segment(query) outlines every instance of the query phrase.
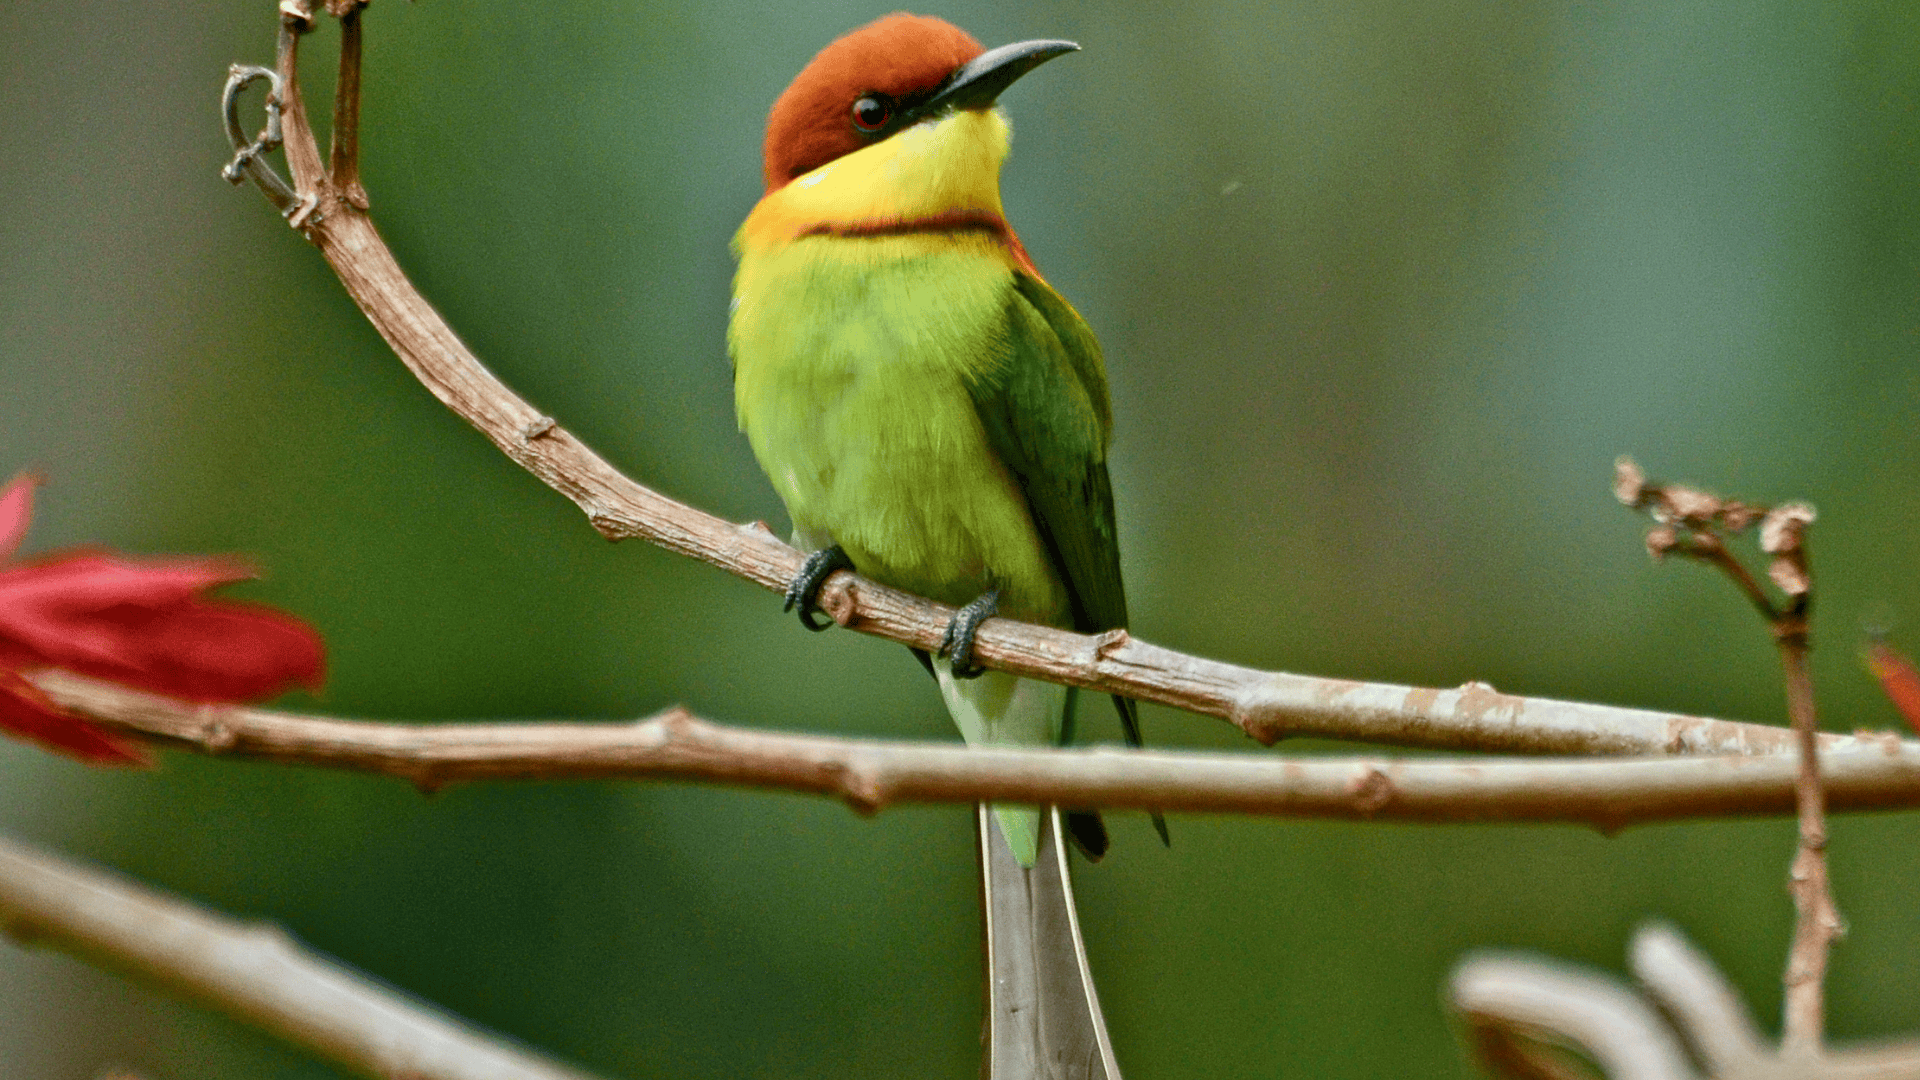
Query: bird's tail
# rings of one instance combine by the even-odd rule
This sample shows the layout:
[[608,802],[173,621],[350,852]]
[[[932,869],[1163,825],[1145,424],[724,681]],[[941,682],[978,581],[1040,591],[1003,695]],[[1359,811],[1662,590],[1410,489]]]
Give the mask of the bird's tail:
[[[1068,694],[1066,687],[990,670],[969,681],[953,679],[948,660],[936,657],[932,663],[948,710],[969,745],[1051,746],[1056,740]],[[1035,865],[1042,814],[1037,805],[997,804],[993,807],[1008,844],[1023,867]]]
[[985,1032],[987,1080],[1120,1080],[1080,933],[1062,837],[1060,810],[1051,808],[1039,813],[1036,857],[1030,866],[1022,866],[987,805],[976,810],[984,898],[987,989]]

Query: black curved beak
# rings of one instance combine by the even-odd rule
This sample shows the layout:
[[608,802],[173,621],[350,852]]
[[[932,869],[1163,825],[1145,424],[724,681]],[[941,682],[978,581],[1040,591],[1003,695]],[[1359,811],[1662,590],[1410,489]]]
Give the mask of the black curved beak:
[[913,123],[949,109],[984,109],[992,106],[1003,91],[1020,77],[1046,61],[1081,48],[1076,43],[1062,40],[1033,40],[1005,45],[990,50],[957,69],[925,100],[914,105],[905,118],[906,123]]

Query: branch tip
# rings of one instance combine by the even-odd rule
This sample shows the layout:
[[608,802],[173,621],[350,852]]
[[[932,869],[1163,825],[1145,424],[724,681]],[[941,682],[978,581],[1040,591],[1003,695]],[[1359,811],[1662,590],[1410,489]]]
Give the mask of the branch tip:
[[1614,496],[1623,504],[1636,509],[1641,506],[1645,494],[1646,478],[1644,472],[1630,456],[1622,455],[1616,458],[1613,485]]
[[1791,502],[1774,508],[1766,512],[1762,520],[1760,545],[1763,552],[1775,555],[1789,554],[1803,550],[1806,529],[1817,518],[1813,506],[1804,502]]
[[[221,170],[221,176],[234,186],[250,178],[280,213],[286,214],[299,201],[292,187],[260,158],[283,144],[283,124],[284,82],[276,71],[261,66],[232,64],[221,97],[223,125],[234,155]],[[238,97],[250,84],[263,79],[270,84],[264,106],[267,121],[259,134],[249,141],[245,134],[238,115]]]
[[313,10],[314,0],[281,0],[278,8],[284,24],[297,33],[306,33],[313,29],[315,21]]
[[1697,527],[1711,525],[1721,514],[1724,506],[1717,497],[1705,491],[1684,485],[1674,484],[1651,489],[1658,494],[1653,512],[1656,519],[1671,524],[1682,524]]

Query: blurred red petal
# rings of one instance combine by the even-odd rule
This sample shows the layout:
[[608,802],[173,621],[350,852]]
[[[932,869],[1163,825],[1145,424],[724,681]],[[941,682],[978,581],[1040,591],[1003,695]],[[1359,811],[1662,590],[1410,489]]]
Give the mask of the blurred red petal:
[[24,472],[15,476],[0,492],[0,562],[4,562],[17,550],[27,531],[32,518],[34,490],[43,482],[43,477],[31,472]]
[[76,612],[123,604],[156,607],[188,600],[204,590],[256,577],[254,570],[241,560],[224,557],[184,557],[136,560],[105,552],[83,550],[59,553],[0,568],[0,619],[12,609]]
[[1920,734],[1920,672],[1907,657],[1880,640],[1872,640],[1866,646],[1866,659],[1869,669],[1879,681],[1885,693],[1902,715],[1910,727]]
[[91,621],[92,629],[117,632],[122,643],[119,662],[108,664],[70,663],[73,670],[164,694],[199,701],[247,701],[270,697],[298,684],[317,691],[324,677],[324,646],[317,632],[300,620],[261,605],[215,600],[197,600],[155,611],[121,607],[97,614]]
[[205,598],[204,590],[254,576],[246,564],[227,558],[184,558],[135,561],[99,552],[65,554],[0,569],[0,667],[55,666],[165,694],[203,701],[241,701],[271,696],[297,683],[317,688],[324,670],[324,647],[317,633],[300,620],[259,605]]
[[[136,562],[97,552],[65,555],[0,569],[0,642],[37,657],[40,663],[52,666],[131,663],[125,628],[138,612],[154,613],[193,602],[204,589],[253,576],[240,562],[224,559],[177,559]],[[101,615],[111,612],[118,618],[102,620]],[[16,659],[11,666],[33,666]]]
[[0,732],[35,742],[61,753],[95,765],[147,765],[147,758],[137,747],[62,709],[37,688],[13,671],[0,670]]

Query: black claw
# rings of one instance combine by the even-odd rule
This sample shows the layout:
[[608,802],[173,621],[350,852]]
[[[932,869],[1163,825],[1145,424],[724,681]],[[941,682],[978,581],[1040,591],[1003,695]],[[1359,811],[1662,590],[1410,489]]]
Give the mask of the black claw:
[[979,626],[987,619],[997,615],[999,590],[995,589],[985,593],[959,610],[948,626],[938,653],[949,658],[951,674],[957,679],[974,679],[985,673],[986,669],[973,663],[973,651]]
[[833,621],[817,622],[812,617],[817,608],[818,595],[826,579],[839,570],[854,570],[854,563],[840,546],[835,545],[811,553],[786,589],[784,611],[792,611],[798,608],[798,619],[808,630],[818,632],[835,625]]

